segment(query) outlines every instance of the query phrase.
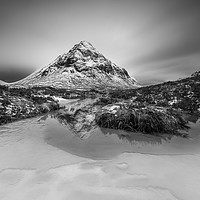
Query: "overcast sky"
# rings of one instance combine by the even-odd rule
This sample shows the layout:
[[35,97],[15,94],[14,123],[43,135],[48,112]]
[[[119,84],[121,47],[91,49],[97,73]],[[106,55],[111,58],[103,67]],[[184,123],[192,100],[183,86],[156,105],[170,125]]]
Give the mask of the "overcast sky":
[[50,63],[60,54],[65,53],[77,43],[83,40],[87,40],[110,60],[119,66],[124,68],[141,83],[146,84],[176,79],[190,75],[194,71],[200,70],[200,0],[98,0],[36,0],[32,1],[24,0],[0,0],[0,79],[6,81],[12,81],[17,80]]

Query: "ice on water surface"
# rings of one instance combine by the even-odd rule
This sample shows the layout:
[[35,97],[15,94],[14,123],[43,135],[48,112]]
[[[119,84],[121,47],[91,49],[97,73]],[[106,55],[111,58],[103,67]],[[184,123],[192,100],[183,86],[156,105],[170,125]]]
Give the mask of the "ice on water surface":
[[111,130],[94,129],[94,134],[85,140],[72,133],[69,128],[62,125],[56,119],[51,116],[44,116],[12,123],[0,127],[0,199],[5,200],[34,200],[38,199],[45,200],[62,200],[70,199],[74,200],[93,199],[97,200],[103,199],[148,200],[152,199],[165,200],[186,200],[190,199],[195,200],[200,200],[200,174],[199,137],[200,123],[193,124],[191,132],[192,137],[188,139],[167,138],[157,138],[138,135],[134,138],[123,137],[122,141],[120,132],[114,132]]

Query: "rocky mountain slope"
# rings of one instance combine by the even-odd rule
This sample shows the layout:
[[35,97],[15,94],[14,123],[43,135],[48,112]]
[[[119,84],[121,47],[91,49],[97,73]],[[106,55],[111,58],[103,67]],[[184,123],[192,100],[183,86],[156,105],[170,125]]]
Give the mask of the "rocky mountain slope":
[[25,86],[23,87],[32,86],[49,86],[57,88],[75,89],[79,89],[104,88],[133,88],[137,87],[137,83],[135,79],[129,76],[128,72],[123,68],[119,67],[106,58],[93,47],[89,42],[85,41],[81,41],[80,43],[75,45],[68,53],[58,56],[56,60],[52,63],[38,71],[37,71],[24,79],[14,83],[10,86]]

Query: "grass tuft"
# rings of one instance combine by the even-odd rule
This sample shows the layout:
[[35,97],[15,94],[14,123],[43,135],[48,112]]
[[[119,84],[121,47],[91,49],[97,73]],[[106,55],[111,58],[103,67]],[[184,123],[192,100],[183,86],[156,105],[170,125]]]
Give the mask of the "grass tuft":
[[163,133],[172,134],[179,134],[178,130],[183,129],[188,129],[187,122],[179,111],[172,109],[165,108],[161,107],[151,106],[147,106],[142,108],[124,107],[119,109],[115,112],[107,111],[103,110],[97,113],[95,119],[97,124],[101,127],[105,128],[118,129],[122,129],[127,131],[147,133],[150,134],[159,134]]

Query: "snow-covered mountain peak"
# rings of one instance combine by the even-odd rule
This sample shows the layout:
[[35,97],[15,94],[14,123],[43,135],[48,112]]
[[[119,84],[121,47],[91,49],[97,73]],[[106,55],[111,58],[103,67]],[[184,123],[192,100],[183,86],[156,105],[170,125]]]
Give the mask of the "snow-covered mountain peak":
[[102,55],[97,49],[92,46],[92,44],[86,41],[82,41],[77,44],[67,53],[65,53],[57,57],[52,63],[38,71],[32,74],[28,77],[14,84],[21,85],[26,85],[33,86],[37,85],[42,86],[50,86],[62,88],[74,88],[72,89],[81,88],[85,89],[88,88],[103,87],[132,88],[137,86],[135,79],[131,78],[128,73],[124,68],[120,68]]
[[77,46],[81,49],[85,49],[93,51],[97,51],[92,45],[92,44],[87,41],[84,40],[80,42]]
[[98,57],[103,57],[103,55],[99,53],[99,51],[95,48],[94,48],[92,44],[86,41],[81,41],[81,42],[75,45],[67,54],[69,58],[75,61],[77,60],[81,60],[83,61],[91,59],[94,60]]

